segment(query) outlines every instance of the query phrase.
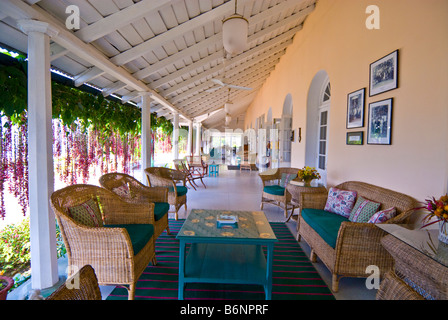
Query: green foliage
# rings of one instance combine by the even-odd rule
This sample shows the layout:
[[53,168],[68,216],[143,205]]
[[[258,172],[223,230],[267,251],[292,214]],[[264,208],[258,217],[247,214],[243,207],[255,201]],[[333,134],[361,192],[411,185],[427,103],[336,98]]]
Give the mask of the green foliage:
[[[2,271],[5,275],[12,276],[18,272],[20,273],[29,269],[31,256],[30,251],[30,233],[29,218],[25,218],[19,223],[6,226],[3,230],[0,230],[0,264],[2,267]],[[63,257],[66,253],[66,249],[64,244],[62,238],[59,226],[56,224],[57,257]]]
[[[101,93],[96,95],[89,93],[52,81],[52,114],[53,118],[62,120],[64,125],[72,128],[80,126],[83,131],[90,129],[99,131],[101,136],[107,137],[114,133],[118,132],[121,136],[128,134],[135,136],[141,132],[141,110],[137,107],[132,105],[106,99]],[[20,124],[26,119],[22,116],[27,108],[27,62],[20,59],[15,61],[13,65],[5,66],[0,66],[0,112],[12,119],[14,124]],[[171,122],[163,117],[157,118],[155,114],[151,114],[151,126],[154,131],[160,129],[163,133],[167,135],[171,134],[173,127]]]
[[30,253],[30,238],[29,219],[24,219],[22,222],[16,225],[10,225],[5,227],[0,233],[0,265],[2,265],[2,270],[7,274],[15,270],[20,270],[28,267],[31,256]]
[[19,116],[23,113],[27,106],[27,73],[26,69],[27,63],[18,59],[14,66],[0,66],[0,99],[1,103],[0,110],[7,116],[20,121],[21,117]]

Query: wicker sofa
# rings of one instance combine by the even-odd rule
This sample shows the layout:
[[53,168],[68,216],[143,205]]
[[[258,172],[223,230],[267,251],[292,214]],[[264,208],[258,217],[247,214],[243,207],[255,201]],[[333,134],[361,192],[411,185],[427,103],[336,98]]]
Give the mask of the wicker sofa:
[[[393,266],[394,260],[382,246],[380,240],[386,233],[373,223],[359,222],[353,222],[337,214],[325,210],[328,194],[315,193],[313,194],[301,193],[302,210],[300,213],[297,226],[298,241],[302,236],[311,248],[310,260],[316,263],[316,254],[332,274],[332,290],[337,293],[340,277],[367,277],[366,267],[370,265],[378,266],[382,277]],[[348,181],[334,187],[340,190],[356,191],[356,197],[361,197],[375,202],[380,203],[379,211],[395,207],[396,215],[383,223],[406,223],[417,204],[416,200],[411,197],[401,193],[363,182]]]

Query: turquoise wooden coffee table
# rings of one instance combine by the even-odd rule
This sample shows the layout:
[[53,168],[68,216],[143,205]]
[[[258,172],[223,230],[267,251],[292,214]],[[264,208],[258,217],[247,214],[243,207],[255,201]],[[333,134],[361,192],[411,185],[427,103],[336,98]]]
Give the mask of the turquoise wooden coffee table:
[[[277,240],[273,231],[263,212],[259,211],[236,211],[214,210],[203,210],[193,209],[176,237],[180,242],[178,300],[184,300],[184,288],[187,283],[215,283],[238,284],[255,284],[264,286],[266,300],[270,300],[272,295],[272,273],[274,244]],[[218,227],[217,217],[222,214],[238,216],[238,222],[236,227]],[[262,245],[267,247],[267,256],[265,256]],[[186,254],[186,243],[192,244]]]

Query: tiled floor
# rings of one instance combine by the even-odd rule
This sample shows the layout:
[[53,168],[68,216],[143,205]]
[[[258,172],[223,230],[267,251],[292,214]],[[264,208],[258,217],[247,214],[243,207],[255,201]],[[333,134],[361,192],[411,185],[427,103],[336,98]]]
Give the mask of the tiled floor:
[[[262,184],[257,171],[251,171],[228,170],[222,165],[218,177],[206,177],[204,180],[206,187],[205,189],[199,181],[197,191],[190,187],[187,196],[187,213],[185,211],[183,206],[179,212],[179,219],[184,219],[186,215],[191,209],[215,209],[238,210],[260,210]],[[334,294],[337,300],[375,300],[376,290],[370,290],[365,287],[365,279],[348,278],[344,278],[340,280],[339,288],[339,292]],[[263,210],[269,221],[276,222],[283,222],[286,220],[282,209],[272,205],[265,205]],[[326,267],[319,260],[314,265],[326,283],[330,286],[331,275]],[[9,294],[8,299],[22,299],[22,297],[30,289],[25,287],[10,295]],[[63,279],[67,262],[64,259],[60,259],[59,264],[61,279]],[[296,220],[291,220],[286,224],[292,233],[296,236]],[[113,287],[102,287],[103,300],[110,293]],[[309,246],[302,240],[300,244],[305,252],[309,255],[310,251]],[[170,218],[174,220],[174,213],[170,214]]]

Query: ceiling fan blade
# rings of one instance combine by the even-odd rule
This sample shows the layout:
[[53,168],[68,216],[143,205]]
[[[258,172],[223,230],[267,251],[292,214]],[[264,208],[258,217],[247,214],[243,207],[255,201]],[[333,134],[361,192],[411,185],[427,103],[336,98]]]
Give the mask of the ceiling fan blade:
[[252,90],[252,88],[240,86],[231,85],[227,84],[227,86],[234,89],[245,90]]
[[216,84],[220,85],[221,86],[225,86],[225,85],[221,80],[217,79],[212,79],[210,80]]
[[222,87],[213,87],[215,88],[211,88],[204,91],[207,92],[211,93],[216,91],[220,89]]

